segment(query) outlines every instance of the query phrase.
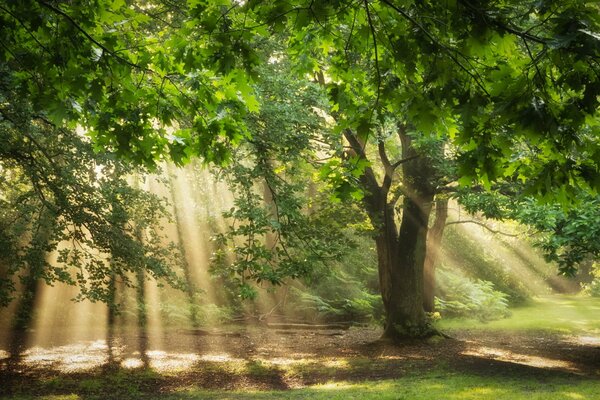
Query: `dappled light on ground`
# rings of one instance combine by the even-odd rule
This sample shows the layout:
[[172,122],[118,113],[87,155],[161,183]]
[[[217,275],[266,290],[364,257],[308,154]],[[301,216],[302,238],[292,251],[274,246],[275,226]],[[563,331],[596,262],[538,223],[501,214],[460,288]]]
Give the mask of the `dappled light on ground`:
[[545,369],[558,369],[576,372],[580,371],[573,363],[566,361],[537,356],[534,355],[522,354],[508,350],[483,346],[479,346],[462,352],[463,355],[486,358],[506,362],[518,364]]
[[592,346],[600,347],[600,337],[588,336],[574,336],[566,339],[566,341],[577,345]]
[[83,343],[50,348],[33,347],[22,353],[20,363],[22,367],[36,369],[49,369],[67,373],[84,371],[93,369],[104,364],[108,361],[107,347],[104,341],[97,341],[91,343],[83,344]]
[[[308,332],[304,330],[292,330],[280,335],[260,326],[229,326],[220,330],[203,331],[201,335],[187,330],[165,330],[162,348],[149,347],[143,355],[139,352],[136,335],[113,337],[112,364],[108,360],[109,349],[106,340],[91,340],[53,346],[28,348],[19,359],[0,359],[0,380],[6,383],[0,393],[19,393],[24,390],[54,396],[69,395],[71,399],[87,399],[102,398],[109,394],[128,398],[143,394],[157,395],[169,399],[272,399],[281,398],[283,392],[269,392],[264,390],[286,390],[285,398],[347,399],[353,396],[369,399],[401,398],[420,399],[514,399],[515,393],[531,390],[547,390],[547,395],[531,399],[592,399],[593,385],[586,382],[598,382],[599,337],[592,335],[578,335],[471,332],[463,331],[456,339],[408,343],[396,345],[377,340],[382,331],[372,328],[359,328],[336,332]],[[548,387],[539,382],[555,382]]]

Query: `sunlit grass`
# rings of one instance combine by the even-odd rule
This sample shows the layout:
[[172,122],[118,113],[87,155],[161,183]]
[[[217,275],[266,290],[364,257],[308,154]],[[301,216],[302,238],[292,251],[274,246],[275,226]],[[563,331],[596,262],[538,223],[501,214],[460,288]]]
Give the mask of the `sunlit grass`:
[[287,391],[251,392],[246,391],[226,393],[200,390],[192,390],[164,397],[168,399],[307,399],[396,399],[425,400],[450,399],[461,400],[480,399],[517,400],[521,399],[534,400],[575,399],[596,399],[600,389],[600,383],[592,381],[541,383],[533,379],[507,380],[502,378],[470,376],[436,372],[424,375],[407,377],[395,380],[359,383],[338,382],[312,386],[308,388]]
[[465,329],[472,329],[496,331],[517,331],[540,330],[566,334],[587,334],[596,335],[600,334],[600,298],[562,295],[558,296],[544,296],[533,299],[528,305],[511,309],[511,317],[483,323],[477,320],[467,319],[447,319],[439,322],[439,326],[442,330]]
[[[600,382],[589,380],[555,380],[541,381],[537,378],[513,378],[469,375],[440,370],[419,375],[415,374],[394,380],[374,381],[360,383],[340,382],[331,382],[300,389],[264,391],[249,390],[239,391],[217,391],[186,387],[176,389],[170,393],[160,393],[160,398],[171,400],[202,399],[317,399],[379,399],[436,400],[440,399],[459,400],[476,400],[483,399],[506,400],[520,400],[597,399],[600,392]],[[109,382],[113,385],[109,392],[122,399],[149,398],[142,390],[144,386],[143,379],[154,380],[154,376],[128,375],[117,373],[113,376],[97,382],[89,379],[69,383],[76,385],[72,393],[39,397],[25,395],[8,398],[19,400],[38,398],[53,400],[97,399],[105,398],[108,393],[105,385]],[[60,387],[61,382],[54,382],[55,386]]]

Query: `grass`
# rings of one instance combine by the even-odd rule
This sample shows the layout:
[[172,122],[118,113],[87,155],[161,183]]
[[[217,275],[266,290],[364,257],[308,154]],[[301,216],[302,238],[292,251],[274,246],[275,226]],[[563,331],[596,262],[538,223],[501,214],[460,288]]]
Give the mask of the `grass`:
[[[170,394],[161,394],[159,398],[169,400],[218,399],[253,399],[257,400],[268,399],[321,399],[336,400],[357,399],[432,400],[444,399],[453,400],[487,399],[502,400],[520,400],[597,399],[600,392],[600,382],[589,380],[552,380],[544,381],[529,378],[515,379],[458,374],[450,371],[436,371],[428,373],[410,376],[394,380],[374,381],[359,383],[338,382],[312,386],[307,388],[284,391],[213,391],[193,388]],[[90,394],[50,395],[38,397],[11,397],[15,400],[27,400],[35,398],[46,400],[76,400],[105,398],[107,393],[99,395]],[[133,394],[129,395],[121,395],[111,398],[153,398],[153,395],[140,396]]]
[[565,334],[593,334],[600,335],[600,298],[587,297],[570,295],[536,297],[526,305],[511,309],[511,314],[509,318],[483,323],[477,320],[467,319],[451,319],[439,321],[439,328],[443,330],[464,329],[472,329],[496,331],[516,331],[541,330]]
[[194,390],[166,397],[171,400],[204,399],[307,399],[327,399],[331,400],[362,399],[429,400],[448,399],[463,400],[476,399],[515,400],[524,399],[531,400],[578,399],[596,399],[600,390],[600,383],[593,381],[546,383],[527,379],[509,381],[500,378],[456,375],[447,372],[429,374],[386,381],[357,383],[337,382],[284,392],[279,391],[263,392],[239,392],[229,393]]

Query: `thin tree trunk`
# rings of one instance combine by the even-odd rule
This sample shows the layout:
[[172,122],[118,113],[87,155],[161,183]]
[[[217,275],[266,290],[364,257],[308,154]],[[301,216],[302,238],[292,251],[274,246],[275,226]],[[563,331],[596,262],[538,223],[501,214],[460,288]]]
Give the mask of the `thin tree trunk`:
[[36,301],[39,295],[41,277],[46,266],[46,261],[47,253],[45,249],[50,235],[50,223],[48,214],[43,212],[38,221],[39,226],[37,228],[31,228],[34,232],[27,251],[27,264],[28,270],[27,274],[22,281],[23,284],[20,299],[15,313],[11,330],[11,336],[9,347],[11,362],[18,362],[21,354],[25,349],[29,336],[29,331],[32,327],[35,310],[34,311]]
[[189,306],[189,318],[192,325],[195,329],[200,326],[198,314],[198,309],[195,294],[195,284],[193,279],[189,259],[186,250],[186,245],[184,242],[184,235],[182,225],[184,223],[182,214],[176,192],[176,185],[173,168],[169,165],[167,166],[168,182],[168,188],[171,198],[175,220],[175,224],[177,235],[177,240],[182,258],[182,263],[185,281],[186,281],[186,294],[188,298]]
[[435,219],[433,224],[429,231],[427,241],[427,251],[424,266],[424,296],[423,307],[426,312],[435,312],[435,270],[437,261],[439,257],[441,243],[448,214],[448,198],[436,199],[435,206]]

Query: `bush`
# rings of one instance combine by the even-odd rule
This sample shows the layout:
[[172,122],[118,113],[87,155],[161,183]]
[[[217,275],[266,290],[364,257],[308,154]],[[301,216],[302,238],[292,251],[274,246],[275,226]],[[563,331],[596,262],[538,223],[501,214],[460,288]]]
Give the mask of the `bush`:
[[377,294],[372,294],[363,289],[352,288],[350,295],[347,299],[342,295],[333,291],[327,296],[323,293],[318,294],[313,292],[309,289],[301,290],[293,287],[293,302],[297,311],[303,311],[308,315],[313,314],[314,318],[325,321],[348,321],[359,322],[376,321],[382,317],[383,313],[381,297]]
[[508,308],[508,294],[495,290],[492,282],[481,280],[473,280],[446,270],[437,269],[439,291],[444,295],[435,299],[436,308],[443,317],[466,317],[475,318],[484,322],[504,318],[510,315]]
[[588,295],[594,297],[600,297],[600,263],[594,263],[592,266],[591,273],[593,280],[589,283],[583,285],[583,292]]

